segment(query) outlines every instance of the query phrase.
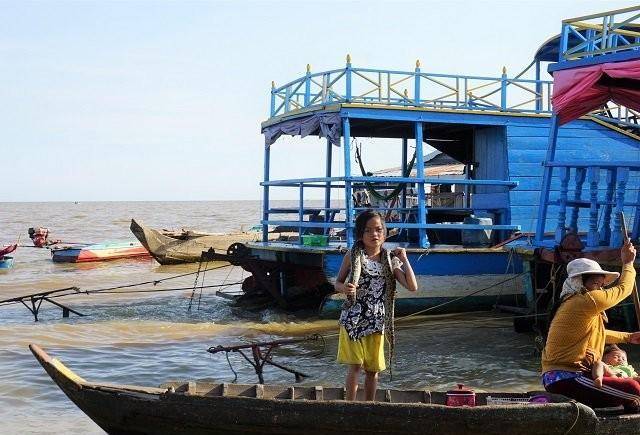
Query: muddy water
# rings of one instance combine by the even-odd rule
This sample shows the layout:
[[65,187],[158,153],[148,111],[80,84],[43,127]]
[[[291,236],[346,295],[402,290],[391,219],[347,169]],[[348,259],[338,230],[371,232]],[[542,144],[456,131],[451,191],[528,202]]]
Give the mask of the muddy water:
[[[341,385],[345,370],[335,362],[337,322],[270,311],[252,312],[230,307],[227,300],[216,295],[216,288],[205,289],[191,300],[194,275],[105,293],[80,294],[58,299],[86,316],[62,319],[60,309],[43,303],[38,323],[23,305],[0,306],[0,419],[3,423],[2,433],[103,433],[100,429],[61,393],[29,353],[27,345],[36,342],[87,380],[155,386],[168,380],[234,380],[224,355],[210,355],[205,351],[209,346],[238,344],[255,340],[281,339],[319,333],[326,337],[325,342],[306,342],[277,350],[275,360],[312,375],[304,382],[310,384]],[[533,353],[532,337],[514,333],[509,319],[490,314],[441,316],[398,324],[394,379],[381,375],[381,386],[448,389],[460,381],[480,390],[497,389],[508,391],[538,389],[538,357]],[[231,231],[254,225],[260,216],[260,202],[111,202],[107,203],[0,203],[0,244],[11,243],[21,234],[21,244],[30,244],[26,230],[32,226],[48,226],[56,239],[78,242],[133,239],[128,227],[130,218],[134,217],[151,226],[167,228],[189,227],[209,231]],[[197,270],[197,265],[160,266],[152,260],[120,261],[76,265],[53,263],[46,249],[19,248],[13,270],[0,273],[0,299],[36,292],[72,286],[91,290],[169,278]],[[221,267],[205,273],[204,285],[223,285],[222,291],[237,291],[246,274],[238,268]],[[229,358],[240,382],[253,382],[256,378],[252,368],[236,353]],[[273,383],[293,382],[292,375],[275,369],[265,369],[265,381]],[[209,264],[210,269],[225,265]]]

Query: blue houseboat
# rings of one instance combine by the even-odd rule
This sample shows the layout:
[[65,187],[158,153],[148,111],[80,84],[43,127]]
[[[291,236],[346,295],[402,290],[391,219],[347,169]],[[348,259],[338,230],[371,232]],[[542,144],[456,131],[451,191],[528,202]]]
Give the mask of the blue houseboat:
[[[396,311],[404,314],[418,312],[438,313],[480,310],[501,306],[517,311],[530,310],[538,286],[530,271],[532,259],[519,255],[513,245],[519,249],[547,239],[544,223],[548,214],[575,204],[567,200],[568,167],[579,168],[575,184],[602,182],[596,188],[611,193],[615,182],[636,186],[637,179],[629,175],[638,165],[640,138],[636,135],[632,109],[602,107],[558,130],[551,109],[552,82],[541,79],[542,65],[558,59],[558,48],[567,41],[576,41],[596,31],[590,28],[572,33],[563,26],[563,33],[541,45],[532,62],[534,78],[510,77],[505,69],[496,77],[442,74],[423,71],[419,62],[409,71],[354,67],[348,55],[344,68],[314,73],[308,65],[306,74],[279,87],[272,83],[269,119],[262,123],[264,146],[263,209],[262,214],[263,242],[232,245],[225,257],[253,274],[242,286],[248,296],[263,295],[288,309],[311,305],[320,306],[323,314],[334,315],[341,303],[341,295],[333,294],[332,284],[346,250],[352,246],[355,215],[366,207],[355,193],[366,191],[384,198],[375,207],[390,217],[386,224],[395,233],[387,239],[389,246],[405,246],[420,283],[417,295],[399,287]],[[325,160],[317,166],[319,176],[307,178],[271,179],[271,152],[282,136],[321,136]],[[377,145],[396,151],[398,156],[389,154],[388,166],[401,164],[400,176],[374,175],[358,169],[357,138],[375,138]],[[464,177],[428,176],[424,170],[428,145],[464,166]],[[298,199],[295,207],[274,207],[270,198],[277,189],[295,189]],[[436,187],[455,186],[462,199],[449,205],[434,200],[430,193]],[[267,233],[274,226],[294,228],[300,237],[286,242],[268,242]],[[601,161],[636,160],[626,171],[613,171]],[[569,218],[565,219],[592,228],[594,215],[571,214]],[[332,173],[334,158],[341,157],[344,172],[338,176]],[[308,199],[320,190],[325,198],[319,206]],[[550,133],[555,142],[555,159],[548,149]],[[550,177],[555,166],[563,174],[560,180]],[[634,215],[634,235],[638,232],[639,219]],[[590,169],[594,160],[598,162],[599,172]],[[559,163],[560,157],[570,163]]]
[[[547,307],[553,306],[561,289],[566,263],[577,257],[591,258],[612,268],[620,266],[620,247],[627,236],[636,244],[640,235],[640,129],[638,123],[640,104],[640,6],[563,20],[560,40],[557,45],[547,44],[542,50],[556,59],[547,69],[554,77],[553,112],[549,122],[547,145],[536,148],[542,162],[542,177],[536,211],[535,236],[530,244],[512,243],[523,261],[532,263],[540,273],[532,278],[550,281],[549,292],[542,300]],[[616,308],[613,314],[621,315],[627,327],[636,330],[640,309],[640,301],[634,291],[632,309]],[[589,125],[593,120],[601,125]]]

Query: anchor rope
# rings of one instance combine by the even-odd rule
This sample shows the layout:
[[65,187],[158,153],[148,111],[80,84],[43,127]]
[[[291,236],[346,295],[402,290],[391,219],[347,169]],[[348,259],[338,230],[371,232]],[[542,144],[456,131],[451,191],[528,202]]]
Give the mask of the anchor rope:
[[[452,303],[457,302],[464,299],[486,291],[518,278],[529,273],[530,272],[524,272],[508,278],[504,280],[487,287],[477,290],[473,292],[445,302],[436,305],[422,310],[417,311],[408,315],[402,316],[395,319],[396,322],[404,320],[427,312],[432,311]],[[507,318],[524,317],[530,317],[534,314],[528,314],[530,315],[517,316],[513,316],[499,317],[499,319]],[[324,336],[326,337],[339,336],[338,332]],[[486,321],[485,317],[481,321]]]
[[[176,275],[169,277],[156,280],[145,281],[131,284],[125,284],[116,286],[86,290],[82,290],[76,287],[62,289],[26,295],[20,297],[20,300],[15,300],[18,298],[13,298],[6,300],[0,301],[0,306],[4,305],[8,305],[21,303],[21,300],[36,299],[44,297],[51,299],[69,296],[81,293],[88,294],[86,295],[97,293],[128,293],[126,292],[112,292],[112,290],[135,287],[148,284],[153,284],[154,286],[162,282],[191,275],[197,274],[199,272],[189,272],[182,274]],[[225,264],[220,266],[205,269],[205,271],[211,270],[215,270],[231,266],[231,264]],[[174,289],[156,289],[156,291],[161,291],[172,290]]]
[[[177,291],[192,290],[192,287],[180,287],[176,288],[156,289],[140,289],[136,290],[116,291],[106,291],[100,293],[111,294],[118,294],[141,293],[162,292]],[[238,281],[230,284],[218,284],[202,286],[201,285],[200,289],[213,288],[219,288],[228,287],[232,285],[237,285],[242,284],[242,281]]]

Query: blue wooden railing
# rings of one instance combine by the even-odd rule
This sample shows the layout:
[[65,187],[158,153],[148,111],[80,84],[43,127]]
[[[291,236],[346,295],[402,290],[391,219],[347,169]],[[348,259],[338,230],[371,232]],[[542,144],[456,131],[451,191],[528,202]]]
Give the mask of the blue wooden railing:
[[620,57],[624,56],[624,52],[631,50],[637,51],[640,47],[640,33],[637,27],[629,25],[640,18],[640,5],[626,8],[564,20],[562,24],[562,28],[558,63],[592,59],[601,56],[616,55]]
[[568,231],[577,232],[580,228],[580,209],[587,209],[586,241],[589,248],[601,246],[620,247],[623,240],[620,212],[627,211],[626,219],[633,218],[631,238],[636,240],[640,234],[640,195],[638,189],[627,189],[631,177],[640,175],[640,162],[552,162],[545,165],[555,168],[558,173],[560,184],[557,199],[549,201],[549,205],[558,206],[557,223],[554,242],[559,243]]
[[504,111],[528,113],[550,113],[550,94],[552,82],[508,77],[504,67],[501,76],[493,77],[441,74],[422,72],[418,60],[414,71],[403,71],[352,67],[350,56],[347,56],[346,68],[312,73],[309,64],[304,76],[278,87],[272,82],[270,116],[275,117],[296,110],[336,103],[358,103],[376,105],[414,107],[457,110],[492,111]]
[[[515,181],[493,180],[453,179],[434,178],[355,176],[343,177],[322,177],[263,181],[260,186],[277,187],[293,187],[299,189],[299,199],[297,207],[287,208],[267,208],[264,213],[264,219],[260,222],[264,226],[271,225],[293,227],[297,228],[299,233],[298,243],[302,243],[302,236],[306,230],[314,228],[323,229],[326,235],[331,228],[346,229],[349,235],[353,229],[354,222],[353,215],[366,208],[318,207],[305,207],[305,189],[311,188],[332,189],[339,189],[344,190],[347,184],[355,188],[364,188],[364,183],[378,187],[384,187],[389,188],[389,184],[423,185],[428,184],[481,186],[501,186],[507,189],[513,189],[519,184]],[[389,228],[426,230],[427,229],[450,230],[491,230],[514,231],[520,230],[520,226],[496,224],[489,225],[456,223],[427,223],[425,218],[422,223],[411,223],[406,221],[407,215],[418,212],[416,208],[406,208],[398,207],[379,207],[374,209],[384,212],[393,210],[406,217],[400,221],[385,223]],[[297,220],[271,219],[272,215],[293,215],[297,215]],[[466,207],[455,210],[467,210],[471,212],[486,211],[496,211],[495,209]],[[318,216],[323,213],[322,221],[309,220],[305,221],[305,216],[314,214]],[[342,220],[336,220],[335,216],[339,213],[351,216]],[[426,207],[424,212],[428,214]]]

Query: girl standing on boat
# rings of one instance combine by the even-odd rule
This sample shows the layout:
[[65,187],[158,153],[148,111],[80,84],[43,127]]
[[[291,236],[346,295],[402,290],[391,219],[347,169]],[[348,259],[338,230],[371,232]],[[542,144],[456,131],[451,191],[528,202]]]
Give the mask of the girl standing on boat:
[[[621,250],[622,274],[603,270],[597,262],[583,258],[570,261],[567,266],[567,276],[560,297],[560,304],[552,320],[542,357],[543,383],[547,391],[567,396],[592,407],[609,407],[623,405],[627,412],[640,412],[640,384],[632,378],[622,378],[608,377],[604,378],[601,387],[595,384],[591,374],[591,367],[602,359],[605,344],[626,343],[640,344],[640,332],[630,333],[614,331],[605,329],[606,316],[605,310],[613,307],[630,295],[633,289],[636,275],[633,264],[637,252],[631,243],[627,241]],[[612,283],[619,277],[620,281],[618,285],[606,290],[602,288]]]
[[417,291],[417,282],[404,248],[397,248],[391,253],[382,246],[386,238],[386,229],[383,216],[375,211],[364,211],[357,216],[355,224],[356,242],[351,250],[345,254],[335,284],[336,291],[347,294],[347,300],[343,306],[340,317],[340,329],[337,359],[339,363],[348,365],[348,372],[346,378],[346,400],[355,400],[357,392],[359,376],[363,368],[365,372],[365,400],[374,400],[377,387],[378,373],[386,368],[384,353],[384,331],[392,325],[393,304],[396,280],[410,291]]

